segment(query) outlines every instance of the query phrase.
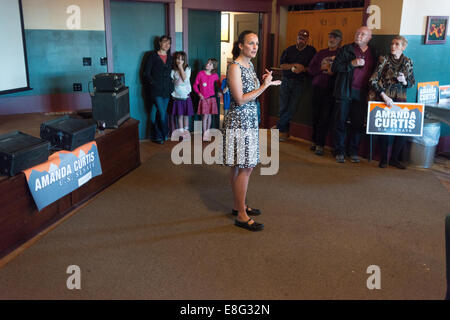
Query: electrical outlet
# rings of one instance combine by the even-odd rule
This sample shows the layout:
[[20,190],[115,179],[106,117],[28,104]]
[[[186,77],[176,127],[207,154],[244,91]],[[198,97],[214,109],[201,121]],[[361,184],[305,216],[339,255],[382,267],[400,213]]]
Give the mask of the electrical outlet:
[[82,84],[80,83],[73,83],[73,91],[82,91]]
[[107,57],[100,57],[100,65],[105,66],[103,65],[107,65]]
[[91,66],[91,61],[92,61],[91,57],[83,57],[83,66]]

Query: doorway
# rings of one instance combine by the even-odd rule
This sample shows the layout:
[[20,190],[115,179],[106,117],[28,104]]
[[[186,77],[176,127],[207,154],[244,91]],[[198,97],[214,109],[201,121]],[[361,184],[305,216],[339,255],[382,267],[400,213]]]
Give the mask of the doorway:
[[[233,60],[232,51],[234,42],[238,39],[239,35],[242,31],[249,30],[255,32],[260,37],[259,23],[260,15],[257,13],[231,12],[221,12],[221,55],[220,59],[221,63],[220,75],[221,83],[226,76],[228,66]],[[258,69],[258,62],[261,51],[260,49],[257,56],[251,60],[254,66],[256,73],[259,74]],[[221,99],[221,107],[220,122],[222,125],[225,112],[224,107],[223,99]]]
[[[227,64],[232,61],[232,47],[234,42],[242,31],[249,30],[256,32],[260,38],[260,14],[256,13],[195,10],[188,9],[188,60],[192,70],[191,83],[193,83],[198,72],[202,70],[210,56],[215,58],[219,61],[218,71],[220,82],[226,77]],[[212,117],[212,128],[220,128],[223,118],[223,99],[218,99],[219,115]],[[258,61],[262,51],[260,49],[256,58],[252,60],[256,71],[259,76]],[[195,109],[198,104],[198,98],[196,94],[191,94]],[[200,116],[195,116],[193,120],[200,120]]]
[[[232,49],[234,41],[236,41],[241,32],[247,30],[254,31],[260,38],[259,21],[259,13],[227,12],[222,12],[221,27],[221,78],[225,77],[228,63],[232,63]],[[258,57],[261,51],[259,49],[258,54],[252,61],[256,71],[258,70]]]

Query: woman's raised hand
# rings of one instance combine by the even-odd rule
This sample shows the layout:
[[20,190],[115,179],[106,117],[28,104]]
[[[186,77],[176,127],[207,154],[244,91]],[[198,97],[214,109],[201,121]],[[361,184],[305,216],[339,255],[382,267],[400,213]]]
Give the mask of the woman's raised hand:
[[264,83],[265,86],[267,87],[271,85],[280,85],[282,81],[278,80],[273,81],[272,71],[265,69],[265,74],[263,74],[262,79]]
[[262,76],[262,79],[264,83],[265,81],[265,80],[270,73],[271,76],[272,72],[271,72],[266,69],[265,68],[265,72]]

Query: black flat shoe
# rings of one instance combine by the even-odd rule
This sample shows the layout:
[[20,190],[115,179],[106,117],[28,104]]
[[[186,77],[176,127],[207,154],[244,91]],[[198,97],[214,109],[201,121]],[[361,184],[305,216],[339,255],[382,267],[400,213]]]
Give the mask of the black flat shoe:
[[382,168],[387,168],[387,163],[385,162],[379,162],[379,167]]
[[[252,215],[254,216],[261,215],[261,211],[258,209],[254,209],[256,208],[249,209],[247,206],[246,211],[247,215]],[[232,209],[232,215],[237,216],[238,214],[238,210],[236,210]]]
[[391,160],[389,163],[389,165],[393,166],[399,169],[403,169],[402,170],[406,169],[406,166],[400,162],[399,161]]
[[243,222],[239,221],[236,219],[235,221],[235,225],[242,228],[252,231],[261,231],[264,229],[264,225],[255,221],[251,224],[248,223],[253,219],[249,219],[247,222]]

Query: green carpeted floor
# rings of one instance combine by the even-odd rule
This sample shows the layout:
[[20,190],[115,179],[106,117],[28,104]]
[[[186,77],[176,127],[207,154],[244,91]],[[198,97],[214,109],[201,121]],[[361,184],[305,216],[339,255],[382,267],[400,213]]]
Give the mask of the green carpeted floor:
[[[450,194],[432,173],[426,170],[379,169],[376,162],[337,164],[331,156],[317,157],[310,152],[307,145],[297,141],[280,144],[280,170],[276,176],[261,176],[257,168],[252,175],[248,195],[249,205],[262,209],[263,215],[257,220],[265,224],[265,231],[254,233],[233,226],[233,218],[230,214],[231,197],[228,181],[229,169],[219,166],[195,165],[172,165],[168,147],[154,154],[137,169],[123,178],[0,270],[0,299],[443,299],[446,290],[444,220],[450,209]],[[370,265],[378,265],[381,271],[381,290],[369,290],[365,284],[369,276],[366,271]],[[78,265],[81,270],[81,290],[67,290],[68,265]]]

